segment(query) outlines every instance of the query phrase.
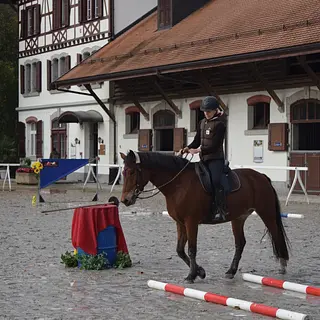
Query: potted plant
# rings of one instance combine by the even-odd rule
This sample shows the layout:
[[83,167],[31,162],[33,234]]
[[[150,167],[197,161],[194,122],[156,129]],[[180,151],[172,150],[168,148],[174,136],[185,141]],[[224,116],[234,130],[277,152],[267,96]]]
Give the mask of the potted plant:
[[29,158],[26,158],[21,162],[21,166],[16,170],[16,183],[18,184],[37,185],[38,183],[37,173],[35,173],[35,171],[33,167],[31,167],[31,161]]

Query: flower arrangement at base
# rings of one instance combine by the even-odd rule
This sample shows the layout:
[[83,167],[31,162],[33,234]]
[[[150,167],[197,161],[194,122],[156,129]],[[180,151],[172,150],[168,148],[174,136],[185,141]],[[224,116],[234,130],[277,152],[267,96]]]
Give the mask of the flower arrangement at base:
[[31,160],[30,163],[26,162],[25,160],[21,167],[16,170],[16,183],[19,184],[36,185],[38,184],[39,174],[43,167],[42,163],[38,161],[34,163],[31,166]]
[[43,168],[43,164],[41,162],[37,161],[38,162],[33,163],[31,167],[33,170],[33,171],[36,175],[36,176],[38,180],[40,172]]

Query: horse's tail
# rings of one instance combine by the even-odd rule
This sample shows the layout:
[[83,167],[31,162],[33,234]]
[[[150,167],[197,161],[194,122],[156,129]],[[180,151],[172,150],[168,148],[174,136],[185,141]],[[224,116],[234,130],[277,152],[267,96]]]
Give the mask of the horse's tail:
[[275,189],[272,184],[271,179],[267,176],[265,175],[270,184],[274,194],[275,198],[276,220],[277,228],[278,239],[275,239],[271,234],[269,230],[268,231],[272,243],[274,255],[278,258],[282,258],[286,260],[289,260],[289,255],[288,248],[291,249],[290,243],[285,230],[282,222],[281,211],[281,207],[278,195]]

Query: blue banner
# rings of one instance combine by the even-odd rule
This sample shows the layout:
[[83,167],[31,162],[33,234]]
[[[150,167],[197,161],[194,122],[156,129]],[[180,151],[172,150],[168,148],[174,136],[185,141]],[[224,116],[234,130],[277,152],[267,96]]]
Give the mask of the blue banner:
[[50,185],[71,173],[88,164],[90,159],[42,159],[43,168],[40,172],[40,190]]

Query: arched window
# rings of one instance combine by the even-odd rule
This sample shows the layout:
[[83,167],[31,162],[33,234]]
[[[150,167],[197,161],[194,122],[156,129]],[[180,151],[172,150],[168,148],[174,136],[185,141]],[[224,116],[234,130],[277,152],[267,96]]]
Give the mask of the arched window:
[[292,149],[302,151],[320,151],[320,141],[318,138],[320,134],[320,100],[312,99],[304,99],[298,101],[291,106],[291,112],[292,134]]
[[58,156],[56,157],[61,158],[66,158],[67,156],[67,152],[66,148],[67,142],[66,127],[66,123],[60,123],[58,122],[58,118],[56,118],[52,120],[51,133],[51,152],[57,152]]
[[156,129],[171,129],[175,127],[175,117],[174,113],[168,110],[158,110],[153,116],[153,128]]
[[132,107],[128,107],[125,109],[126,119],[126,134],[137,134],[139,129],[140,129],[140,112],[138,108],[134,106],[130,106]]
[[256,95],[247,99],[248,109],[248,129],[267,129],[270,122],[270,103],[271,99],[269,96],[263,95]]
[[190,131],[193,132],[197,131],[199,129],[200,121],[204,118],[204,114],[200,109],[200,105],[201,107],[202,100],[196,100],[189,104],[190,112]]

